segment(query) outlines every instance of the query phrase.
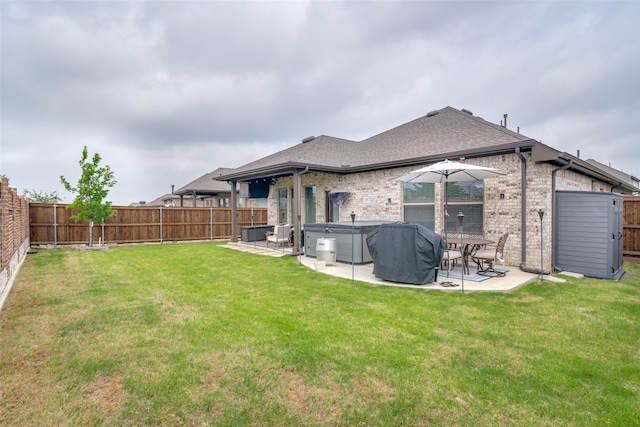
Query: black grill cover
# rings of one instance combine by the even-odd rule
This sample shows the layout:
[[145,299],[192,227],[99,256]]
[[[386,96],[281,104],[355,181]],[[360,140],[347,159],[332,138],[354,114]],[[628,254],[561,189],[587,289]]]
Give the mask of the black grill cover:
[[416,284],[423,284],[437,281],[437,274],[445,249],[445,243],[441,236],[421,225],[401,223],[381,224],[378,229],[369,234],[367,238],[367,244],[374,263],[374,274],[376,278],[396,282]]

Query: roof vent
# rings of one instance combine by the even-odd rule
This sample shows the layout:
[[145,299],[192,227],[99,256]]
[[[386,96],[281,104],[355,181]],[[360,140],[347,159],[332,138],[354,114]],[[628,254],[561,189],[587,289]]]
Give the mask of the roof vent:
[[441,112],[438,110],[434,110],[432,111],[428,113],[427,113],[426,117],[432,117],[437,115]]
[[461,111],[470,115],[473,115],[473,112],[469,110],[465,109],[462,109]]
[[311,136],[304,138],[302,141],[302,143],[306,143],[311,141],[315,139],[317,137],[313,136]]

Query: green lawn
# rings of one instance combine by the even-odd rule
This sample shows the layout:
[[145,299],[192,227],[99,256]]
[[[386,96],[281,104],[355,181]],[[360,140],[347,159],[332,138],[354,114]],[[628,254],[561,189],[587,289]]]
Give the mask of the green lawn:
[[299,265],[295,257],[271,258],[233,251],[211,242],[113,248],[108,251],[41,250],[27,258],[0,317],[0,425],[230,425],[375,425],[640,426],[640,270],[637,265],[625,264],[626,273],[620,282],[568,278],[566,283],[531,284],[510,293],[457,293],[379,286],[327,276]]

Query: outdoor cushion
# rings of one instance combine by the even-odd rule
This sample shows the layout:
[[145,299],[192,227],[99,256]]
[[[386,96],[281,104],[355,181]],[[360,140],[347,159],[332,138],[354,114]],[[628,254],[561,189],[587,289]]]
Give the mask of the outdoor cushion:
[[276,243],[276,247],[280,245],[284,246],[285,241],[289,247],[291,243],[290,237],[291,231],[291,225],[286,224],[282,225],[274,225],[274,232],[266,232],[266,245],[268,249],[270,241]]

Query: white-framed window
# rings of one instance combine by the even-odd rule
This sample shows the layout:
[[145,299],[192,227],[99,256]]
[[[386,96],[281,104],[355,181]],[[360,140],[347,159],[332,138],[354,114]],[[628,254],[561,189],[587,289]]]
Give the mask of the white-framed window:
[[279,188],[278,191],[278,222],[281,224],[287,224],[287,209],[288,205],[287,194],[288,193],[286,188]]
[[305,215],[305,223],[316,223],[316,186],[309,186],[304,188],[304,193]]
[[327,190],[326,195],[326,214],[327,222],[340,222],[340,205],[334,200],[329,197],[329,193]]
[[449,215],[447,219],[446,226],[446,230],[456,230],[459,228],[458,215],[461,211],[464,215],[463,226],[464,233],[483,233],[483,227],[484,187],[484,181],[461,181],[459,182],[448,182],[446,185],[446,195]]
[[434,231],[435,226],[435,184],[429,183],[405,182],[403,186],[403,217],[405,222],[411,223],[420,224]]

